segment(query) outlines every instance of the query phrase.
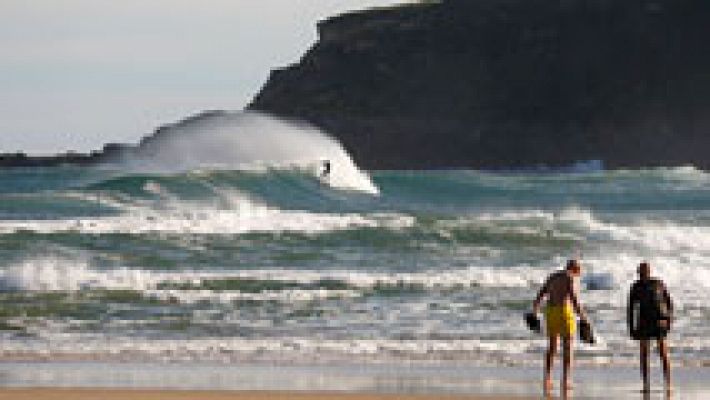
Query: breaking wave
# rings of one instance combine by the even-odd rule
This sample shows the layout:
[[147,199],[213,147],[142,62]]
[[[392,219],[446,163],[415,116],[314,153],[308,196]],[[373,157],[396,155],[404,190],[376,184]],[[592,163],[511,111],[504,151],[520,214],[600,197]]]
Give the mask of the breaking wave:
[[314,127],[301,122],[290,122],[254,112],[216,112],[201,115],[160,129],[154,136],[144,139],[137,151],[124,159],[122,167],[134,172],[163,173],[171,174],[198,171],[225,170],[258,171],[272,169],[297,170],[318,177],[322,183],[339,189],[354,190],[377,195],[378,190],[366,174],[357,167],[347,152],[336,140]]

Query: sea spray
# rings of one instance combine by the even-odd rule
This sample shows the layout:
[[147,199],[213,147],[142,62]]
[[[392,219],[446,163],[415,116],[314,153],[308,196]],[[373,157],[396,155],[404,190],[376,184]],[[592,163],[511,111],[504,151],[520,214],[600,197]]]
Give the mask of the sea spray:
[[[341,144],[321,130],[302,122],[287,121],[256,112],[219,112],[204,115],[163,128],[154,136],[145,140],[134,154],[125,160],[125,166],[134,171],[157,173],[180,173],[203,170],[241,170],[296,169],[310,173],[321,179],[323,183],[339,189],[354,190],[372,194],[380,192],[368,176],[358,168]],[[324,175],[324,167],[329,163],[329,172]]]

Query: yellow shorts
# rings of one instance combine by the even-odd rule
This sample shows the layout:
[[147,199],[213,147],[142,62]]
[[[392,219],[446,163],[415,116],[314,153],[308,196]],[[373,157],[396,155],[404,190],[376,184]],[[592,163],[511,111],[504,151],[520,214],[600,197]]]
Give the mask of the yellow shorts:
[[552,336],[573,337],[576,331],[576,318],[572,306],[566,303],[565,305],[553,306],[548,305],[545,309],[544,314],[546,322],[546,331],[548,336]]

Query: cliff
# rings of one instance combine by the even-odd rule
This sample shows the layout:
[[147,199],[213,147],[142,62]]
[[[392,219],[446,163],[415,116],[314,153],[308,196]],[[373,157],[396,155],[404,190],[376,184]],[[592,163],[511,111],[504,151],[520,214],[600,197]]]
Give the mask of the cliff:
[[710,169],[710,51],[705,42],[710,35],[710,1],[696,0],[446,0],[344,14],[318,23],[319,40],[296,64],[275,70],[248,108],[286,117],[304,119],[338,137],[364,168],[416,168],[461,167],[489,168],[569,164],[577,160],[600,159],[609,167],[638,167],[689,164]]

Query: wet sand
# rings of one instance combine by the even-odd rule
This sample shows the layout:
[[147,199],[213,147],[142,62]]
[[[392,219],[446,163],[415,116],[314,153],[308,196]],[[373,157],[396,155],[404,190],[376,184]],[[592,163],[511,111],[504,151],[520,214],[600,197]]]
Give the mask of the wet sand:
[[93,400],[97,399],[108,400],[132,400],[136,399],[147,400],[438,400],[521,400],[525,397],[462,395],[445,395],[368,394],[329,392],[294,392],[272,391],[192,391],[112,389],[78,389],[56,388],[21,388],[17,389],[0,389],[0,400]]
[[[357,365],[274,365],[191,363],[151,363],[53,362],[0,362],[0,399],[74,400],[95,399],[118,400],[128,399],[151,400],[221,400],[225,399],[242,400],[327,400],[505,400],[542,398],[541,367],[485,366],[445,364],[417,365],[409,364]],[[642,399],[637,369],[630,365],[621,366],[581,366],[575,370],[573,399]],[[703,367],[679,367],[674,370],[674,399],[710,399],[710,382],[707,378],[710,369]],[[662,398],[660,366],[653,364],[653,398]],[[559,383],[556,379],[552,398],[559,398]],[[560,376],[557,368],[554,376]]]

